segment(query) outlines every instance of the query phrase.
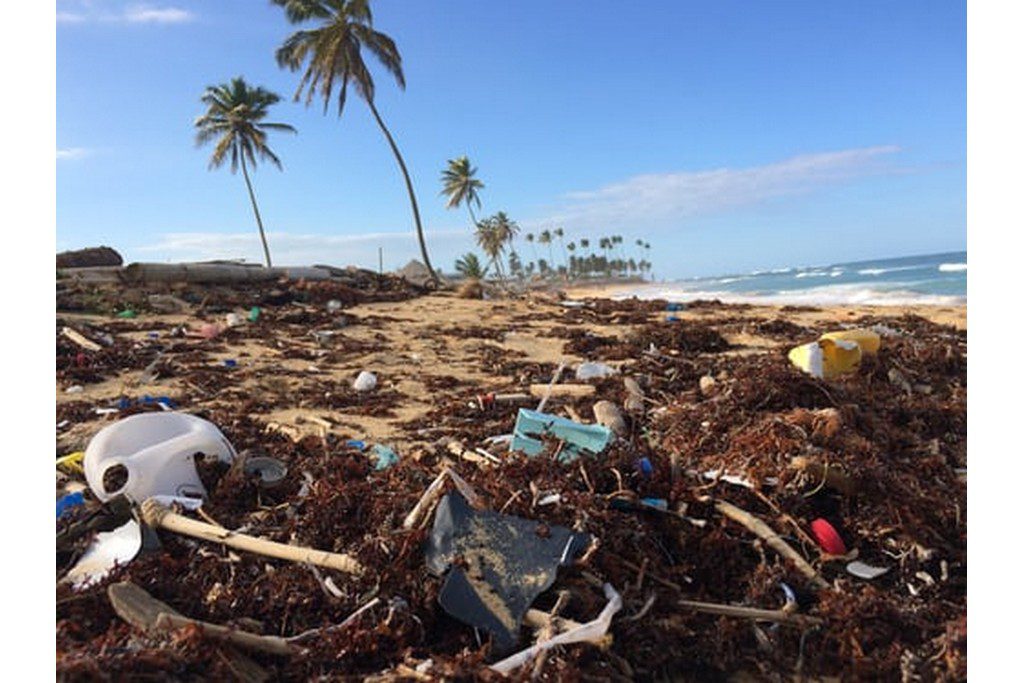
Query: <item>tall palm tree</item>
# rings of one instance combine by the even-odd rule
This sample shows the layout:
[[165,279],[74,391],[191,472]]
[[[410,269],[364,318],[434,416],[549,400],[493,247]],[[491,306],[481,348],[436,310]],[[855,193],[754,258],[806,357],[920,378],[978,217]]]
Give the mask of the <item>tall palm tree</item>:
[[552,235],[549,230],[545,230],[540,233],[540,235],[538,239],[538,243],[548,245],[549,257],[548,262],[552,264],[554,262],[551,250]]
[[258,159],[270,161],[281,170],[280,160],[266,145],[267,131],[272,130],[297,132],[290,124],[263,122],[270,106],[280,101],[280,96],[263,88],[248,86],[242,77],[236,77],[226,84],[208,86],[200,101],[207,106],[207,111],[195,120],[197,147],[217,139],[209,165],[210,169],[221,167],[229,158],[232,174],[241,167],[256,220],[264,252],[267,267],[271,267],[271,258],[261,217],[259,212],[247,167],[247,160],[255,168]]
[[566,264],[568,259],[564,243],[564,231],[562,228],[558,228],[553,231],[553,236],[558,238],[563,254]]
[[305,89],[307,107],[319,90],[324,102],[324,114],[328,110],[335,82],[339,83],[337,105],[339,117],[345,105],[348,85],[352,84],[359,96],[365,101],[392,150],[402,173],[410,200],[422,257],[432,279],[437,282],[438,278],[429,260],[420,216],[413,186],[403,158],[392,135],[384,123],[375,105],[375,83],[362,54],[363,47],[367,49],[396,81],[402,90],[405,86],[400,54],[394,41],[387,35],[374,29],[368,0],[272,0],[273,4],[283,7],[288,21],[293,24],[316,22],[316,28],[299,30],[288,37],[275,53],[279,66],[295,71],[305,68],[294,98],[297,102]]
[[534,233],[527,233],[525,237],[527,242],[531,244],[531,250],[533,251],[534,259],[535,261],[538,258],[535,246],[534,245],[535,236]]
[[471,206],[475,202],[479,208],[481,204],[477,190],[484,189],[484,184],[480,180],[473,177],[477,169],[472,167],[467,156],[463,156],[456,159],[448,160],[448,167],[442,173],[443,188],[441,194],[448,197],[446,208],[456,208],[464,202],[468,209],[474,226],[477,222]]

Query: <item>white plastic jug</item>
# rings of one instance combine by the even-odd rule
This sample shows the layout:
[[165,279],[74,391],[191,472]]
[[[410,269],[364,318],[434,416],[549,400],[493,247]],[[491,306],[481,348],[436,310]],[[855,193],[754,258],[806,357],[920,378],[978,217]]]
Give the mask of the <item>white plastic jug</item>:
[[[183,412],[137,414],[103,428],[90,442],[85,452],[83,466],[88,484],[95,495],[103,502],[123,493],[134,502],[140,503],[151,496],[160,495],[195,498],[205,498],[206,492],[195,468],[194,455],[217,456],[222,462],[231,462],[236,456],[234,448],[214,424]],[[123,466],[127,471],[127,481],[119,490],[109,491],[104,488],[104,474],[115,466]]]

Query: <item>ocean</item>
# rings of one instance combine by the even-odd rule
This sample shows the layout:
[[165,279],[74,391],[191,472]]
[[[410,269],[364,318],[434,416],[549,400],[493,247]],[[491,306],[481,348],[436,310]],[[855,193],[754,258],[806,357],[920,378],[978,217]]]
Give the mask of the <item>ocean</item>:
[[967,253],[963,251],[927,255],[833,264],[824,266],[802,266],[637,285],[617,292],[615,298],[665,299],[670,301],[683,302],[701,299],[718,299],[725,302],[803,305],[853,304],[874,305],[966,305],[967,285]]

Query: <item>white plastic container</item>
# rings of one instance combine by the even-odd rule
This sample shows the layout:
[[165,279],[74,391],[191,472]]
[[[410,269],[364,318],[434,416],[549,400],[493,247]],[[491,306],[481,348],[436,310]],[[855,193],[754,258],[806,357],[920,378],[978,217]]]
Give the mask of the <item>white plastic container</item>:
[[[236,456],[234,448],[214,424],[197,417],[181,412],[139,414],[126,418],[103,429],[91,440],[85,452],[83,466],[88,484],[95,495],[104,502],[122,493],[135,502],[140,503],[151,496],[160,495],[191,498],[205,498],[206,493],[195,467],[194,455],[217,456],[222,462],[231,462]],[[115,466],[123,466],[127,471],[127,481],[120,489],[111,491],[104,489],[104,474]]]

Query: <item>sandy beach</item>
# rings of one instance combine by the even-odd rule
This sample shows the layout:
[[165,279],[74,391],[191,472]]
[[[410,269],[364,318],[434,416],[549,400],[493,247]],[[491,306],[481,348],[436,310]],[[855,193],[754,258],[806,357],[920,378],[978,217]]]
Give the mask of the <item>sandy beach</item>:
[[[199,468],[209,494],[202,518],[270,540],[346,553],[373,570],[359,578],[220,550],[161,532],[164,550],[142,555],[81,593],[60,582],[62,554],[58,553],[58,672],[192,670],[231,677],[229,662],[193,640],[153,641],[128,659],[98,645],[133,638],[111,610],[105,586],[129,580],[195,618],[274,634],[302,632],[341,622],[376,595],[387,601],[343,633],[321,634],[317,647],[291,659],[259,658],[268,676],[303,680],[324,671],[386,677],[425,667],[435,676],[472,676],[497,653],[438,605],[439,579],[426,570],[421,548],[431,521],[411,532],[400,525],[432,480],[448,468],[462,476],[486,509],[588,532],[597,542],[578,566],[560,571],[557,587],[572,597],[563,614],[581,623],[594,618],[603,606],[602,581],[616,588],[624,603],[609,649],[579,646],[551,655],[545,670],[553,676],[609,668],[621,679],[678,673],[744,680],[766,666],[742,609],[762,607],[771,618],[824,625],[806,633],[788,627],[770,636],[785,668],[801,657],[805,673],[816,676],[888,677],[911,651],[933,673],[958,677],[966,665],[966,309],[925,307],[778,307],[695,302],[669,314],[662,303],[593,298],[609,289],[530,293],[510,299],[463,299],[454,293],[362,292],[331,283],[273,289],[176,289],[180,312],[156,313],[146,292],[66,295],[57,312],[57,457],[84,449],[99,429],[140,412],[161,412],[160,401],[215,423],[240,453],[275,456],[288,467],[285,482],[269,492],[231,469]],[[526,458],[488,440],[512,432],[519,407],[538,407],[530,386],[547,385],[563,365],[559,384],[588,390],[548,401],[545,413],[592,426],[600,399],[625,409],[625,431],[603,451],[566,466],[554,460],[566,443],[548,439],[543,456]],[[786,360],[787,349],[849,326],[882,330],[882,348],[851,375],[823,381],[803,374]],[[811,534],[828,518],[846,543],[826,553]],[[574,371],[584,361],[604,363],[615,371],[610,377],[578,382]],[[780,580],[797,592],[798,618],[779,613]],[[868,582],[843,570],[856,557],[887,575]],[[375,471],[369,447],[393,448],[398,464]],[[57,470],[57,495],[85,487],[80,475]],[[351,387],[360,371],[374,372],[378,385],[365,393]],[[761,528],[781,530],[784,546],[750,533]],[[127,297],[137,302],[133,319],[113,317]],[[527,395],[526,401],[492,404],[489,394]],[[554,590],[535,602],[541,610],[554,607]],[[635,507],[641,499],[665,506],[659,513]],[[86,347],[63,333],[65,327],[87,338]],[[220,333],[205,339],[198,331],[215,325]]]

